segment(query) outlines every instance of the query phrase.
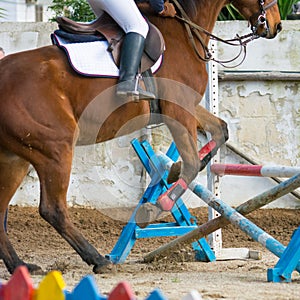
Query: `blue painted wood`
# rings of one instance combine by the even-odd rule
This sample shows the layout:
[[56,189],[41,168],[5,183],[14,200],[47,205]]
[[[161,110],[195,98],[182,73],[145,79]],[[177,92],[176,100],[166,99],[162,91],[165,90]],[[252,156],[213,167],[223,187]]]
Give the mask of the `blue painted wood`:
[[[162,187],[159,183],[155,185],[152,179],[144,194],[126,225],[123,229],[117,242],[110,254],[105,256],[114,263],[123,263],[126,259],[135,243],[136,239],[135,231],[137,227],[135,220],[135,215],[138,208],[143,204],[149,201],[154,202],[157,198],[162,192]],[[143,165],[149,174],[151,170],[149,162],[149,158],[147,154],[141,144],[136,138],[132,142],[132,146],[138,155]]]
[[167,300],[167,299],[163,294],[160,289],[156,289],[152,291],[145,299],[146,300]]
[[161,223],[149,224],[147,227],[147,229],[156,228],[165,227],[169,227],[169,228],[179,225],[175,222],[169,222],[167,223]]
[[88,300],[103,300],[107,298],[101,295],[100,294],[94,278],[92,275],[86,275],[88,276],[83,277],[81,281],[75,287],[71,294],[72,294],[72,300],[83,300],[81,299]]
[[[280,258],[287,247],[284,246],[270,235],[264,231],[228,205],[216,197],[207,189],[200,184],[194,183],[193,186],[193,192],[201,198],[205,202],[233,224],[239,227],[243,231],[255,240],[261,244],[274,254]],[[300,270],[300,263],[298,259],[296,269],[299,273]]]
[[[275,239],[246,218],[236,210],[233,209],[225,203],[220,200],[213,195],[210,191],[201,185],[194,181],[189,186],[197,196],[217,211],[226,218],[232,223],[238,226],[238,227],[273,253],[279,257],[284,253],[285,247]],[[269,198],[271,199],[275,197],[277,198],[281,191],[287,187],[293,185],[299,178],[300,174],[297,174],[288,180],[283,182],[274,189],[267,191],[259,196],[256,200],[256,202],[262,202]],[[163,165],[167,166],[170,162],[169,158],[162,154],[158,158]],[[296,269],[299,273],[300,269],[300,262],[298,258]]]
[[[134,218],[137,210],[141,205],[147,202],[156,203],[158,197],[168,189],[172,185],[168,185],[166,180],[168,173],[165,169],[165,167],[158,158],[151,146],[147,141],[139,142],[136,138],[131,143],[146,170],[151,175],[151,181],[143,196],[140,200],[128,223],[123,229],[117,242],[110,254],[105,256],[114,263],[121,263],[125,261],[135,243],[136,239],[139,238],[167,236],[178,236],[187,233],[196,227],[196,220],[189,212],[181,198],[176,203],[171,213],[176,223],[162,224],[152,224],[143,229],[142,229],[137,226]],[[199,242],[195,250],[205,252],[200,255],[205,258],[205,261],[212,261],[216,260],[215,255],[203,237]],[[169,159],[173,161],[177,160],[180,157],[174,142],[170,146],[166,154]]]
[[292,236],[291,240],[277,263],[274,268],[268,269],[267,276],[268,281],[275,282],[291,282],[292,273],[296,268],[299,263],[300,259],[300,225],[294,232]]
[[110,254],[107,254],[106,257],[107,258],[111,261],[116,264],[125,262],[125,261],[136,241],[135,232],[137,226],[133,217],[134,216],[132,216],[129,221],[123,229],[118,240]]
[[[150,172],[149,173],[146,167],[146,169],[148,173],[152,179],[154,183],[160,183],[165,189],[165,190],[171,186],[166,183],[167,172],[164,167],[159,161],[156,154],[152,148],[148,141],[144,140],[142,143],[141,141],[142,151],[148,156]],[[177,149],[171,145],[168,150],[169,156],[167,156],[171,159],[175,161],[177,160],[179,155]],[[141,152],[137,151],[136,152],[139,157],[140,157]]]
[[73,300],[72,292],[65,290],[64,291],[65,300]]
[[196,228],[198,227],[196,226],[180,226],[176,225],[172,227],[169,226],[163,227],[145,228],[146,229],[136,228],[135,234],[136,232],[136,238],[146,238],[159,237],[163,237],[174,236],[174,237],[182,235],[187,233],[191,231]]
[[[143,141],[142,145],[146,152],[149,156],[150,164],[151,169],[154,169],[154,174],[163,174],[160,181],[165,187],[164,191],[172,185],[167,185],[166,178],[168,173],[166,171],[165,165],[154,152],[151,146],[147,141]],[[183,226],[187,225],[192,226],[196,225],[196,220],[189,212],[187,208],[183,202],[181,198],[176,201],[171,213],[178,224],[178,225]],[[198,253],[198,257],[203,257],[202,261],[215,261],[216,259],[214,252],[212,251],[205,238],[201,238],[196,242],[192,244],[195,251],[203,253]],[[177,161],[179,155],[178,151],[174,142],[172,142],[167,152],[166,156],[171,162]],[[152,203],[156,203],[157,197],[155,197]]]
[[[173,216],[182,227],[185,224],[192,226],[196,225],[196,219],[192,216],[190,214],[187,208],[184,204],[181,198],[177,200],[172,211]],[[208,262],[216,261],[216,256],[207,242],[205,238],[202,238],[192,243],[193,248],[197,254],[195,256],[198,261],[204,261]],[[174,162],[171,158],[166,155],[158,155],[157,158],[157,163],[161,164],[165,170],[167,164]],[[184,218],[184,222],[182,222],[180,218]],[[172,148],[174,143],[173,142],[171,146]]]
[[[138,227],[135,221],[135,215],[138,208],[143,204],[147,202],[154,203],[161,193],[163,193],[164,189],[160,182],[157,182],[157,178],[152,179],[143,196],[140,200],[129,221],[123,229],[117,242],[110,254],[105,256],[114,263],[123,263],[126,259],[135,243],[136,239],[135,231]],[[143,165],[148,173],[153,175],[153,171],[151,170],[149,156],[150,154],[146,152],[144,148],[140,142],[136,138],[131,143],[134,149],[141,161]]]
[[[149,156],[149,163],[151,170],[150,174],[154,174],[153,181],[157,180],[157,184],[161,184],[162,188],[156,196],[148,200],[148,202],[154,203],[158,200],[156,199],[169,188],[171,187],[166,180],[168,173],[164,166],[160,161],[150,145],[147,141],[143,141],[142,144],[144,150]],[[186,207],[181,198],[176,202],[176,203],[171,213],[179,225],[191,225],[191,219],[192,217]],[[178,159],[179,155],[176,147],[174,141],[167,152],[167,156],[170,160],[175,161]]]

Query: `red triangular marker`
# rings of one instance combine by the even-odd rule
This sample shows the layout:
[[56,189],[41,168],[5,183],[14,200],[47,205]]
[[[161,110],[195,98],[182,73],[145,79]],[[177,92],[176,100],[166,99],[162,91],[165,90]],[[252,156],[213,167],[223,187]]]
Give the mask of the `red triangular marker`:
[[108,297],[108,300],[132,300],[136,299],[136,298],[130,286],[127,282],[120,282],[111,292]]
[[31,300],[34,292],[33,284],[26,266],[19,266],[14,272],[12,276],[5,286],[3,286],[4,290],[3,292],[4,296],[3,300]]

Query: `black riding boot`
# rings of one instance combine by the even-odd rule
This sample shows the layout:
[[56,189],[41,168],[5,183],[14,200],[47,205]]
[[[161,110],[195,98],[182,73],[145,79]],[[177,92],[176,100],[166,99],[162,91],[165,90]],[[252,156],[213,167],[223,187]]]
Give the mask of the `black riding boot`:
[[135,32],[131,32],[126,34],[122,47],[120,61],[119,84],[118,82],[116,93],[118,97],[125,98],[132,97],[136,100],[144,99],[147,100],[155,99],[155,95],[151,92],[145,91],[138,85],[137,75],[142,55],[144,50],[144,46],[145,40],[143,36]]

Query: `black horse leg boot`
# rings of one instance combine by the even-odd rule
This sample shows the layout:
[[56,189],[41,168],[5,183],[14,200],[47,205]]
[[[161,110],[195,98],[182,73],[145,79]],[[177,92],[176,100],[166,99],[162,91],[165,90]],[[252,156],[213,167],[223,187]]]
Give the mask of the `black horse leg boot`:
[[135,32],[131,32],[126,34],[122,47],[120,61],[119,84],[118,82],[116,93],[118,97],[122,98],[126,98],[131,97],[136,100],[144,99],[145,100],[150,100],[155,99],[155,95],[153,93],[143,90],[138,84],[138,70],[141,60],[142,55],[144,50],[144,46],[145,40],[143,36]]

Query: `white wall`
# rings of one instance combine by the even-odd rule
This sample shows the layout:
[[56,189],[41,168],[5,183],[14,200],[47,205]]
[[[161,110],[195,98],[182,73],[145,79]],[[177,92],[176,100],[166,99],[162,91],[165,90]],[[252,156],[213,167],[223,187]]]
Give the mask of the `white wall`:
[[[228,121],[230,132],[230,142],[241,150],[263,164],[282,164],[294,166],[300,166],[299,144],[300,130],[300,119],[299,82],[258,81],[244,82],[219,82],[219,96],[220,116]],[[167,131],[160,128],[155,130],[137,132],[131,136],[111,141],[97,146],[77,148],[74,163],[68,197],[69,204],[90,206],[98,208],[135,205],[143,193],[145,186],[145,174],[130,144],[132,138],[148,135],[156,150],[166,151],[168,144],[172,141]],[[300,21],[283,21],[284,30],[274,41],[258,40],[249,45],[247,58],[239,70],[254,70],[299,71],[300,61],[300,29]],[[56,28],[56,24],[44,23],[0,23],[0,45],[9,53],[30,49],[50,44],[50,33]],[[270,187],[274,185],[269,179],[237,178],[224,177],[221,182],[222,192],[222,198],[232,205],[236,205]],[[23,205],[36,205],[39,200],[39,184],[35,173],[32,169],[11,203]],[[242,34],[247,27],[247,22],[238,22],[218,23],[215,30],[216,34],[229,38],[235,33]],[[289,196],[274,203],[275,207],[300,207],[300,201],[294,197]],[[233,49],[218,45],[218,57],[231,57]],[[201,202],[188,194],[186,198],[188,206],[198,206]],[[226,156],[226,161],[240,161],[236,156]],[[205,184],[205,171],[198,179]]]
[[43,23],[21,22],[0,22],[0,46],[5,49],[6,54],[9,54],[26,50],[34,49],[40,47],[51,44],[50,35],[58,26],[54,23]]
[[[262,164],[269,165],[277,165],[300,166],[300,81],[253,81],[219,82],[219,115],[226,120],[229,126],[230,134],[229,142],[251,158]],[[273,40],[258,39],[247,46],[247,57],[240,67],[232,69],[240,72],[245,71],[275,71],[300,73],[300,55],[299,51],[300,29],[298,21],[283,21],[283,31]],[[221,189],[224,200],[232,202],[236,205],[240,203],[240,199],[246,199],[274,185],[273,180],[258,178],[242,178],[229,176],[223,178],[221,182]],[[237,23],[220,22],[214,31],[217,35],[224,38],[229,37],[236,33],[240,35],[247,33],[247,22]],[[275,202],[272,206],[300,206],[300,200],[289,196]],[[230,57],[231,51],[226,45],[218,44],[219,58]],[[224,162],[245,162],[236,156],[232,156],[229,150]],[[223,67],[219,68],[224,71]]]
[[36,22],[36,5],[41,5],[43,8],[43,21],[49,20],[53,15],[49,9],[48,11],[48,5],[50,5],[52,1],[50,0],[39,0],[35,1],[33,0],[26,3],[26,0],[8,0],[4,1],[0,1],[0,7],[6,11],[1,11],[3,16],[0,18],[0,22]]
[[9,1],[5,1],[1,2],[1,8],[5,9],[3,18],[1,18],[1,21],[14,22],[18,21],[18,22],[35,21],[35,5],[33,4],[26,4],[26,0],[13,0]]

